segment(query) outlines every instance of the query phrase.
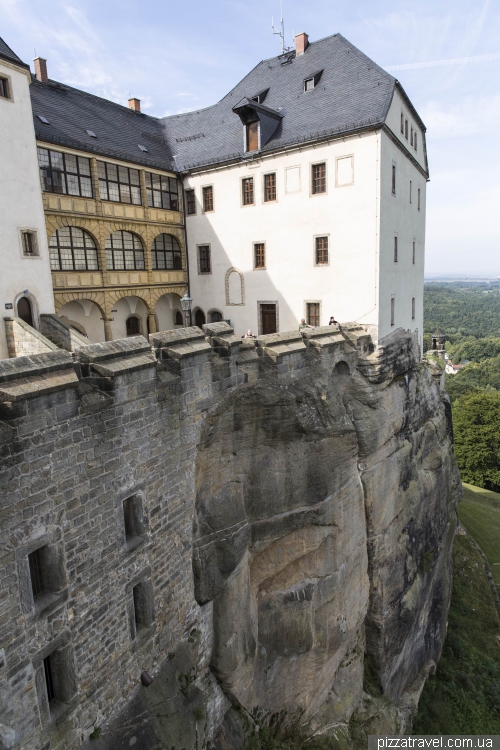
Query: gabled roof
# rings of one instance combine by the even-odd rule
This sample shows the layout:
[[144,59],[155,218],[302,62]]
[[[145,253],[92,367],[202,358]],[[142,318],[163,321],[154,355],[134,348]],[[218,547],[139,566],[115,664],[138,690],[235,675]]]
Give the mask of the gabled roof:
[[[62,145],[147,166],[176,171],[160,120],[115,103],[51,80],[46,84],[34,79],[30,89],[36,136],[39,140],[58,145]],[[49,120],[49,125],[42,123],[36,115],[40,115]],[[85,131],[92,130],[98,137],[92,138]],[[139,148],[139,144],[146,146],[148,153],[142,152]]]
[[[264,106],[282,115],[281,123],[261,151],[264,152],[330,135],[341,134],[378,126],[384,123],[392,98],[396,81],[392,76],[377,65],[338,33],[309,45],[304,54],[297,57],[292,53],[262,61],[230,92],[217,104],[202,110],[163,118],[164,133],[180,170],[240,158],[244,155],[244,142],[241,122],[232,109],[244,98],[250,99],[265,89],[269,89]],[[322,72],[317,85],[312,91],[304,92],[304,80],[317,75]],[[185,135],[198,134],[198,139],[186,140]]]
[[0,36],[0,58],[4,59],[21,67],[26,68],[29,70],[29,66],[21,60],[5,42]]

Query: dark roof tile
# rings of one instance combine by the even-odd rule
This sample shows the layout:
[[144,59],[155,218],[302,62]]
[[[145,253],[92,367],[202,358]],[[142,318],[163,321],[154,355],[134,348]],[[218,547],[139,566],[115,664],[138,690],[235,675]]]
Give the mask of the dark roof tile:
[[21,67],[29,69],[29,65],[28,65],[21,60],[5,42],[0,36],[0,57],[16,64]]

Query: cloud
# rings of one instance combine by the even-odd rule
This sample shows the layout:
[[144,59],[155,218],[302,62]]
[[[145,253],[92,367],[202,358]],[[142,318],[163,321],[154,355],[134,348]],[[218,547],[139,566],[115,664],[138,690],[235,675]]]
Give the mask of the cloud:
[[429,101],[420,108],[420,113],[432,139],[452,138],[490,133],[497,133],[500,120],[500,94],[491,96],[470,96],[454,102],[443,105],[442,101]]
[[391,71],[408,70],[426,68],[453,65],[457,65],[467,63],[485,62],[495,60],[500,60],[500,52],[486,55],[475,56],[432,61],[402,64],[389,66],[385,66],[386,71]]

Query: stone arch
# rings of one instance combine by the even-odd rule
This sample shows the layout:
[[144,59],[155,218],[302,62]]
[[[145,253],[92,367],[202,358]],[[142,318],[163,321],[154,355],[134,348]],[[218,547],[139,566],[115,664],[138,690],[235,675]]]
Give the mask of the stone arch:
[[[152,257],[152,266],[153,270],[183,270],[184,266],[182,248],[175,234],[167,230],[167,231],[156,232],[149,246],[149,251]],[[169,258],[161,259],[162,253],[168,254],[172,253],[172,263],[171,267],[158,267],[154,268],[153,257],[153,252],[157,252],[157,261],[164,260],[168,262]],[[164,241],[164,237],[172,239],[171,248]],[[155,244],[158,239],[160,241],[156,247]]]
[[350,373],[350,368],[347,362],[342,360],[337,362],[333,370],[334,375],[339,376],[350,376],[351,372]]
[[[48,240],[49,250],[49,257],[51,270],[57,273],[64,273],[65,271],[96,272],[101,271],[102,259],[98,239],[93,233],[86,228],[80,225],[80,222],[66,223],[55,230],[50,236]],[[80,230],[83,234],[88,236],[95,246],[89,249],[85,240],[85,254],[88,262],[92,256],[87,254],[87,250],[92,250],[96,253],[97,268],[82,269],[78,268],[65,269],[59,268],[53,268],[53,252],[54,248],[51,247],[51,242],[55,235],[64,229],[70,229]],[[64,244],[62,248],[74,247],[72,241],[67,246],[60,237],[56,241],[57,244],[55,249],[60,248],[60,243]],[[73,237],[71,231],[69,236]]]
[[201,307],[197,306],[192,310],[191,317],[191,324],[199,327],[200,328],[207,323],[207,319],[206,315],[204,311]]
[[27,290],[24,290],[16,295],[14,302],[14,312],[15,316],[19,317],[18,306],[19,301],[23,298],[27,299],[29,303],[31,309],[31,313],[33,325],[34,329],[39,329],[39,313],[38,304],[35,296]]
[[176,294],[181,298],[186,293],[187,289],[187,285],[183,284],[183,285],[156,287],[150,290],[150,294],[151,302],[152,306],[154,307],[161,296],[171,293]]
[[46,222],[47,240],[49,241],[55,231],[62,228],[69,226],[80,228],[89,233],[98,248],[100,247],[100,237],[99,226],[100,222],[95,219],[85,217],[61,216],[49,214],[51,215],[46,216]]
[[55,309],[56,314],[59,314],[60,309],[70,301],[89,300],[94,303],[99,310],[102,316],[105,316],[106,312],[106,304],[104,294],[103,292],[94,292],[90,291],[86,292],[69,291],[62,293],[56,293],[54,297]]
[[[242,272],[238,268],[234,267],[230,267],[226,272],[225,277],[225,284],[226,306],[245,306],[245,298],[244,277]],[[231,301],[231,291],[230,278],[232,274],[236,274],[239,276],[240,284],[240,301]]]
[[152,303],[151,296],[148,288],[131,288],[127,287],[119,290],[112,290],[107,293],[107,300],[110,313],[113,305],[121,299],[127,297],[138,297],[145,305],[149,314],[154,314],[154,303]]

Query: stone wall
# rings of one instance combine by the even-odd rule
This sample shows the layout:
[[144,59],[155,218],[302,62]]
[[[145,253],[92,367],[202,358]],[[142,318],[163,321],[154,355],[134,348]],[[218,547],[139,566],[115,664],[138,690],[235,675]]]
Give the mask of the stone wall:
[[4,319],[8,352],[11,358],[40,354],[56,350],[59,347],[37,330],[18,317],[10,317]]
[[[2,506],[0,576],[0,650],[0,721],[17,732],[23,749],[76,748],[91,738],[93,748],[199,747],[204,743],[239,742],[234,709],[301,712],[305,731],[345,733],[355,711],[367,705],[362,669],[367,665],[385,698],[383,711],[372,702],[369,715],[374,722],[389,705],[400,712],[418,679],[432,667],[441,652],[451,585],[450,560],[459,484],[442,397],[425,364],[420,364],[411,335],[399,330],[375,351],[366,330],[354,325],[269,335],[241,342],[225,322],[153,335],[83,347],[73,354],[60,351],[0,362],[0,419],[2,462]],[[48,702],[46,669],[51,669],[55,699]],[[144,671],[154,679],[145,687]]]

